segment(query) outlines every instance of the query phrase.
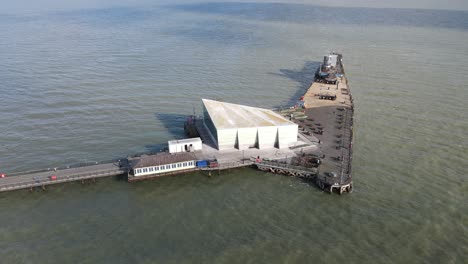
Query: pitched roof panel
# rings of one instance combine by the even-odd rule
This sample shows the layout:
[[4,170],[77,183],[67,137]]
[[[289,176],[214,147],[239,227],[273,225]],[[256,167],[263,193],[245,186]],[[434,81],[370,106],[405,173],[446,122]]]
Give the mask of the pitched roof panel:
[[202,99],[203,102],[211,118],[217,129],[240,128],[252,127],[275,126],[294,125],[294,123],[271,110],[223,102],[206,99]]
[[132,168],[141,168],[169,164],[182,162],[196,160],[195,154],[186,152],[188,153],[179,153],[175,154],[161,153],[154,155],[145,156],[134,158],[130,160]]

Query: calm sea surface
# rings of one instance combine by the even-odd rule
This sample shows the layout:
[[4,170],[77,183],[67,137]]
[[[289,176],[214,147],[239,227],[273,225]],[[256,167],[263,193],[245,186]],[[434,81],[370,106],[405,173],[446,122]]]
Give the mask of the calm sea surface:
[[133,184],[113,179],[103,179],[92,185],[69,184],[49,187],[46,193],[21,191],[0,194],[0,263],[465,263],[468,256],[468,161],[468,12],[421,10],[352,8],[327,8],[308,5],[251,3],[208,4],[177,4],[140,7],[93,9],[22,15],[0,15],[0,171],[9,172],[112,159],[134,153],[154,151],[168,140],[183,137],[182,123],[186,114],[200,113],[202,97],[268,108],[289,104],[305,92],[323,55],[331,51],[343,52],[346,71],[355,100],[355,145],[353,169],[355,192],[343,197],[325,194],[301,180],[245,169],[237,170],[210,177],[198,173]]

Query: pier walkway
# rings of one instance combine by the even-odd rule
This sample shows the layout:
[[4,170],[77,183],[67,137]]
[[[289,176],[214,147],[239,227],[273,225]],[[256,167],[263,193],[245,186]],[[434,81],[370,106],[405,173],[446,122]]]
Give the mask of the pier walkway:
[[[116,163],[109,163],[66,169],[61,169],[56,171],[52,169],[50,170],[39,172],[30,172],[23,174],[14,174],[0,179],[0,192],[39,187],[43,188],[47,185],[92,179],[103,177],[115,176],[123,174],[127,172],[126,163],[122,164]],[[55,176],[57,177],[50,177]]]

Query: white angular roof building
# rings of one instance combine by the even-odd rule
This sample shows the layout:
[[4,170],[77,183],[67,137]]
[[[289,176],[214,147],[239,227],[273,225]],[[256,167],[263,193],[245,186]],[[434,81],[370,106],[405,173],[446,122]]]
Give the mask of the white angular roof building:
[[208,131],[211,138],[219,150],[257,148],[261,149],[270,148],[287,148],[288,146],[297,142],[298,130],[298,125],[271,110],[217,101],[206,99],[202,99],[203,103],[204,117],[204,125]]

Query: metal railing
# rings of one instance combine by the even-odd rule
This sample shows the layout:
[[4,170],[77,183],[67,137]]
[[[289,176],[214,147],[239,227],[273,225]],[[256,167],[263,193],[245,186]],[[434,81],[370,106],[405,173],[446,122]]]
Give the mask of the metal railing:
[[300,166],[292,165],[285,162],[275,161],[261,161],[259,162],[255,162],[255,164],[264,165],[281,168],[294,170],[299,171],[315,173],[319,172],[317,168],[313,168]]
[[77,168],[89,167],[92,166],[106,164],[114,164],[118,165],[119,161],[125,161],[126,159],[127,158],[122,158],[120,159],[116,159],[100,161],[86,162],[68,165],[64,165],[56,167],[37,169],[33,170],[21,171],[7,173],[8,177],[20,176],[21,175],[34,174],[46,172],[52,172],[56,170],[62,170]]
[[341,152],[341,163],[340,180],[340,184],[345,184],[350,182],[351,178],[350,174],[351,170],[351,166],[352,144],[352,139],[353,133],[352,129],[353,117],[353,110],[346,109],[345,116],[345,120],[343,134],[343,140]]
[[103,177],[124,174],[127,170],[125,169],[116,169],[112,170],[104,170],[96,171],[85,173],[81,173],[69,175],[59,176],[54,180],[50,178],[40,178],[38,177],[31,180],[27,180],[15,182],[10,183],[0,184],[0,191],[12,190],[16,189],[20,189],[39,186],[46,185],[55,184],[80,180],[91,178],[99,177]]
[[247,161],[233,161],[218,163],[219,164],[215,167],[209,167],[199,168],[202,170],[221,170],[235,168],[244,167],[249,166],[253,164],[253,162],[249,160],[250,161],[245,160]]

